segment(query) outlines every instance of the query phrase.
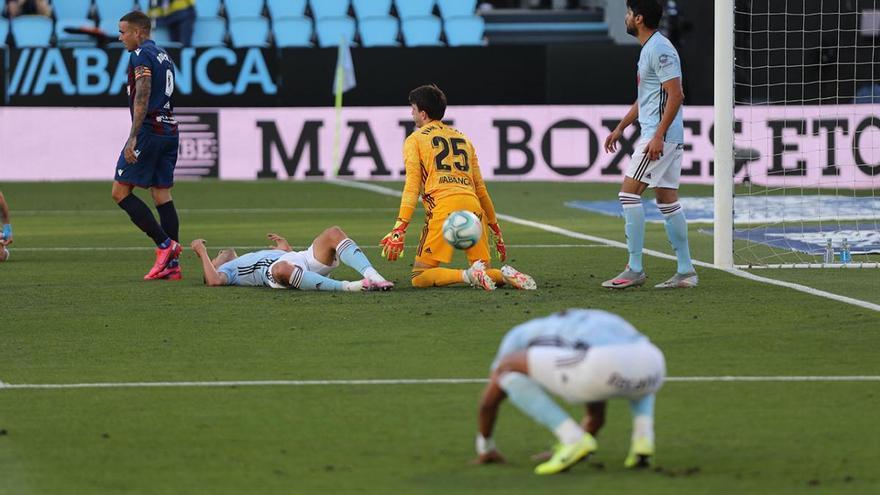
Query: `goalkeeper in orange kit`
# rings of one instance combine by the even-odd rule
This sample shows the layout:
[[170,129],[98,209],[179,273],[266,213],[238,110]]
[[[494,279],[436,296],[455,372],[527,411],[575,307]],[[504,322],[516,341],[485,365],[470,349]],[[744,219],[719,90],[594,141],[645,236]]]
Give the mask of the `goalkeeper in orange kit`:
[[[488,268],[490,257],[487,231],[491,232],[499,259],[505,262],[507,254],[493,204],[481,175],[476,155],[469,139],[460,132],[442,122],[446,107],[446,95],[434,84],[415,88],[409,95],[413,119],[417,128],[406,140],[404,146],[404,160],[406,168],[406,179],[399,213],[392,231],[381,240],[382,255],[390,261],[396,260],[403,254],[405,234],[415,209],[420,193],[425,213],[425,224],[421,231],[412,274],[412,284],[416,287],[444,286],[462,283],[485,290],[494,290],[497,285],[507,284],[518,289],[532,290],[537,287],[533,278],[507,265],[499,269]],[[443,239],[442,225],[449,214],[459,210],[471,211],[481,219],[484,234],[477,244],[465,251],[471,265],[465,270],[438,267],[452,260],[453,247]]]

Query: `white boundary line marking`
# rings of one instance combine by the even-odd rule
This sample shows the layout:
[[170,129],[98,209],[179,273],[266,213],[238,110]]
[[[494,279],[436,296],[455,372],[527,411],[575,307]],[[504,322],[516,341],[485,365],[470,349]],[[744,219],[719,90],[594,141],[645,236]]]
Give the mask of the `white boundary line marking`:
[[[803,285],[760,276],[738,269],[720,269],[713,264],[693,259],[693,264],[701,267],[718,269],[727,273],[750,280],[783,287],[871,310],[880,312],[880,304],[873,303],[833,293]],[[581,233],[555,226],[498,213],[497,217],[508,222],[554,233],[568,237],[626,249],[626,244],[621,242]],[[399,191],[378,185],[338,179],[328,181],[341,186],[373,191],[381,194],[399,197],[403,194]],[[645,248],[643,254],[670,260],[675,260],[675,256]]]
[[[117,246],[113,247],[43,247],[9,248],[13,250],[23,252],[46,252],[107,251],[152,251],[156,248],[147,246]],[[553,249],[557,248],[561,249],[572,248],[607,248],[612,246],[601,244],[526,244],[514,245],[512,244],[507,247],[526,249]],[[270,249],[270,246],[218,246],[217,249],[227,248],[246,250],[251,250]],[[358,245],[362,249],[380,249],[380,246],[369,245],[363,246]]]
[[[222,387],[292,386],[371,386],[394,385],[439,385],[480,384],[488,382],[483,378],[438,378],[436,379],[364,379],[342,380],[273,380],[229,381],[190,381],[168,382],[107,382],[52,384],[15,384],[0,382],[0,390],[80,389],[151,388],[178,388],[182,387],[197,388]],[[664,382],[680,383],[761,382],[880,382],[880,376],[857,375],[855,376],[709,376],[665,377]]]
[[[176,209],[180,213],[185,213],[189,214],[198,213],[212,214],[219,213],[336,213],[361,213],[384,212],[397,212],[398,208],[333,208],[329,207],[323,208],[280,208],[186,208]],[[91,210],[16,210],[15,215],[37,216],[45,214],[50,215],[110,214],[116,215],[120,213],[119,209],[95,209]]]

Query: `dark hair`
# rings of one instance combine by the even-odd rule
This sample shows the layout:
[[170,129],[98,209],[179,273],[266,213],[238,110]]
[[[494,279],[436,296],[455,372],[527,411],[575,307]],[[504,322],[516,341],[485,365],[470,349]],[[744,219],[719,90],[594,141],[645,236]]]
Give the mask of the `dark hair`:
[[663,14],[663,8],[659,0],[626,0],[627,7],[633,12],[633,15],[641,15],[645,26],[650,29],[657,29]]
[[151,20],[147,15],[139,11],[133,11],[126,14],[120,18],[120,22],[126,22],[148,33],[151,31]]
[[446,97],[442,90],[434,84],[417,87],[411,91],[408,98],[409,103],[415,104],[419,111],[424,111],[432,120],[441,120],[445,114],[447,103]]

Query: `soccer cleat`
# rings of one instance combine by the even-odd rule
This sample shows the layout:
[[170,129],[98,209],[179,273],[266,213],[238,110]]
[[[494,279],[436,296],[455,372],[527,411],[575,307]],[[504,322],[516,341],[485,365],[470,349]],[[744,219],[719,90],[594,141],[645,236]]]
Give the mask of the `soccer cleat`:
[[681,274],[677,273],[667,280],[659,284],[655,285],[655,288],[667,289],[670,288],[687,288],[696,287],[698,284],[698,275],[694,272],[689,272],[691,273]]
[[494,281],[486,274],[485,269],[486,269],[485,265],[482,261],[477,260],[465,271],[471,286],[477,288],[487,291],[493,291],[496,287]]
[[152,268],[144,277],[145,280],[149,280],[158,278],[157,275],[165,269],[169,262],[179,256],[182,250],[180,244],[176,241],[172,240],[170,244],[167,248],[156,248],[156,260]]
[[566,470],[581,460],[588,456],[598,448],[597,443],[593,436],[586,432],[583,437],[576,443],[567,445],[558,445],[555,449],[552,457],[548,461],[536,466],[534,473],[540,475],[555,474]]
[[172,280],[182,280],[182,271],[179,265],[172,267],[168,266],[156,275],[153,279]]
[[392,290],[394,286],[393,282],[389,281],[383,281],[379,282],[368,279],[363,279],[361,282],[363,291],[388,291]]
[[615,277],[602,283],[602,287],[616,289],[624,289],[630,287],[635,287],[643,285],[647,278],[645,271],[637,272],[630,270],[629,266],[627,265],[624,271]]
[[524,290],[536,290],[537,287],[536,283],[532,277],[517,270],[513,267],[509,265],[506,265],[501,268],[502,275],[506,284],[508,284],[517,289]]
[[650,459],[654,454],[654,446],[653,441],[647,438],[641,438],[633,441],[629,453],[624,462],[624,468],[642,468],[649,467],[650,463]]

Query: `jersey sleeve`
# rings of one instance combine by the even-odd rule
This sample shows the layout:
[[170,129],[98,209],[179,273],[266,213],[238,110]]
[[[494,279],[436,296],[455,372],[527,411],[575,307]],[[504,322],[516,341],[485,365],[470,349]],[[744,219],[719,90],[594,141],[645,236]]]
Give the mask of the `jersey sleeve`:
[[237,267],[231,262],[227,262],[222,265],[217,269],[218,273],[222,273],[226,275],[226,281],[227,285],[237,285],[238,275]]
[[[151,77],[154,68],[149,57],[148,57],[146,52],[141,48],[130,53],[129,65],[135,72],[135,78],[146,77]],[[146,68],[140,73],[138,73],[137,68],[142,66]]]
[[411,220],[417,204],[421,187],[422,171],[422,167],[418,147],[418,142],[414,136],[409,136],[404,143],[403,156],[406,172],[406,179],[401,201],[398,217],[407,222]]
[[495,208],[481,174],[477,156],[472,145],[470,147],[471,161],[473,169],[473,177],[475,193],[487,218],[487,222],[491,224],[497,223],[497,218]]
[[655,71],[661,84],[672,79],[681,77],[682,75],[679,56],[673,47],[669,46],[659,46],[653,52],[650,61],[652,69]]

